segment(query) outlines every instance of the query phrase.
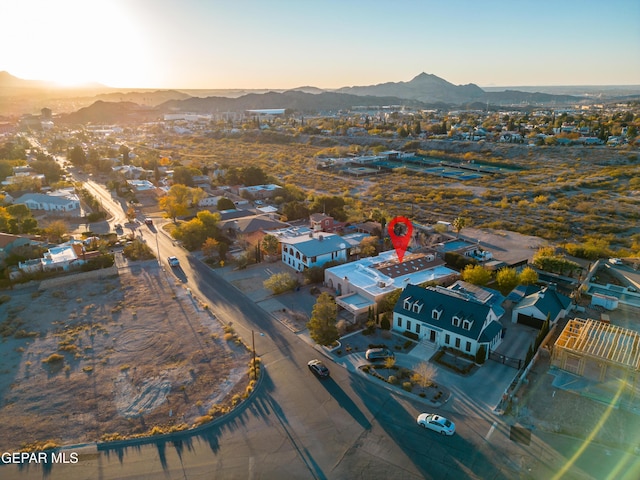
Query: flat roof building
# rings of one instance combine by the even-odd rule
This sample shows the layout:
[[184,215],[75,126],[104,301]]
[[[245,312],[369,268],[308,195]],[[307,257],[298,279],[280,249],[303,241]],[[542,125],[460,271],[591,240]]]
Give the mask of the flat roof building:
[[337,304],[354,315],[354,319],[368,312],[369,307],[376,307],[379,301],[393,291],[404,288],[410,284],[420,284],[428,282],[439,282],[452,281],[459,273],[444,266],[444,261],[432,253],[413,253],[405,255],[403,261],[399,262],[395,251],[385,251],[374,257],[370,257],[329,268],[325,272],[325,285],[335,291]]

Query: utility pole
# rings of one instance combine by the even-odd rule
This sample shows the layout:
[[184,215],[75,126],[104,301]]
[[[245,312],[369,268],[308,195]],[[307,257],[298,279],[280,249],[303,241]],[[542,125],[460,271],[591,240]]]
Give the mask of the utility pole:
[[257,378],[256,363],[256,359],[255,340],[254,331],[252,328],[252,344],[253,362],[254,380],[258,379]]

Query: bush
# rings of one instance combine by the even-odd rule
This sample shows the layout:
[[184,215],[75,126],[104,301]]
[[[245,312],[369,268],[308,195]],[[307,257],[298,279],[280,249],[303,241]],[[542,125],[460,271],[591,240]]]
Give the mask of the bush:
[[263,282],[263,286],[268,289],[273,291],[274,294],[277,295],[294,289],[298,284],[297,280],[293,276],[285,272],[277,273],[273,275]]
[[411,382],[403,382],[402,387],[405,391],[410,392],[412,391],[413,385]]
[[382,318],[380,324],[382,330],[387,330],[387,331],[391,329],[391,325],[388,312],[387,312],[382,315]]
[[[418,341],[419,341],[419,337],[416,333],[408,331],[404,331],[402,335],[413,340]],[[404,347],[405,349],[409,347],[405,346],[409,343],[410,346],[412,343],[413,342],[405,342]]]
[[64,356],[59,354],[52,354],[46,359],[42,360],[43,363],[49,364],[53,364],[60,363],[64,361]]
[[398,383],[398,380],[396,376],[392,375],[390,377],[389,375],[387,382],[393,385],[394,385]]

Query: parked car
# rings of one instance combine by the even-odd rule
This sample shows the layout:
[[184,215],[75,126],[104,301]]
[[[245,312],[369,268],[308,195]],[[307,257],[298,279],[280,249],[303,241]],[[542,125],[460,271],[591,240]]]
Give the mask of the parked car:
[[396,358],[393,352],[387,348],[372,348],[367,350],[365,354],[365,358],[370,361],[384,360],[387,358]]
[[610,258],[609,260],[612,264],[617,265],[622,265],[623,263],[621,259],[619,258]]
[[178,257],[173,256],[169,256],[167,259],[170,266],[172,267],[176,267],[180,265],[179,259],[176,258]]
[[424,428],[433,430],[443,435],[453,435],[455,432],[455,424],[446,418],[436,414],[422,413],[417,417],[417,424]]
[[330,376],[329,370],[319,359],[315,359],[308,362],[308,367],[317,377],[321,378],[325,378]]
[[145,218],[144,221],[145,224],[149,226],[153,225],[153,220],[149,218]]

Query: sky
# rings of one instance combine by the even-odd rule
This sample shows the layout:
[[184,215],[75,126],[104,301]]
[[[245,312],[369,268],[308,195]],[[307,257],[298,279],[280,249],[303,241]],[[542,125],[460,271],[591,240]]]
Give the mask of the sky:
[[640,85],[640,0],[483,0],[270,0],[0,0],[0,45],[0,70],[24,79],[49,80],[70,86],[92,81],[119,88],[234,89],[283,89],[307,86],[326,88],[408,81],[422,72],[434,74],[456,85],[474,83],[480,86],[616,85]]

